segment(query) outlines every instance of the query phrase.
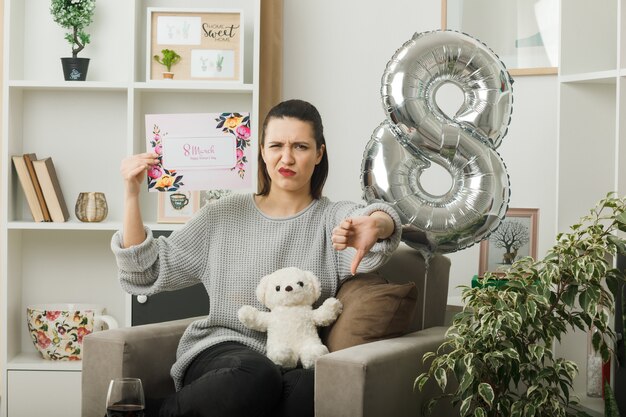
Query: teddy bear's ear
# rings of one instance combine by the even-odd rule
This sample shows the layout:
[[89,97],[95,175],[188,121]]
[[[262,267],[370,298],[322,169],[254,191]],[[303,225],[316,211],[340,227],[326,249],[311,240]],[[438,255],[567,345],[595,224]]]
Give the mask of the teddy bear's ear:
[[260,303],[264,305],[265,305],[265,296],[266,288],[268,284],[270,275],[267,275],[262,278],[261,279],[256,289],[256,296]]
[[311,285],[313,289],[314,293],[315,300],[316,300],[320,297],[321,293],[321,287],[320,282],[316,275],[310,271],[304,271],[304,273]]

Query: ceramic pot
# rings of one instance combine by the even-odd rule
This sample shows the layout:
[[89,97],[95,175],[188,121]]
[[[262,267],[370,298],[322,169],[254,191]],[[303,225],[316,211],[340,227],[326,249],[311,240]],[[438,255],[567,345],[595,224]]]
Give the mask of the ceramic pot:
[[27,306],[27,322],[32,341],[35,347],[40,353],[44,359],[69,361],[82,359],[82,344],[84,336],[97,331],[119,327],[117,321],[111,316],[103,315],[104,308],[96,305],[82,304],[43,304]]
[[100,192],[81,192],[78,197],[75,207],[75,214],[78,219],[83,222],[99,222],[105,219],[108,213],[108,207],[104,193]]
[[89,64],[90,58],[77,58],[67,57],[61,59],[63,69],[64,77],[66,81],[85,81]]

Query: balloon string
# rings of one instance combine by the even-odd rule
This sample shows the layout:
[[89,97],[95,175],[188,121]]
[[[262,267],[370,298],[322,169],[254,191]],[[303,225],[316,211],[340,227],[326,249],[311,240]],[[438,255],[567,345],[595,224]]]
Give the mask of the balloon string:
[[433,256],[433,252],[423,251],[425,250],[418,250],[424,259],[425,264],[425,268],[423,288],[423,294],[422,317],[421,330],[425,329],[426,316],[426,312],[428,283],[430,264],[430,260]]

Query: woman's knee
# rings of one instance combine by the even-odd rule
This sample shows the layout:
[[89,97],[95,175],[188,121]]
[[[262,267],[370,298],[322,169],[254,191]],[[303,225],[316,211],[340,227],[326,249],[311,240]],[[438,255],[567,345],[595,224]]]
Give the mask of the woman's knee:
[[233,372],[236,372],[237,385],[241,391],[247,391],[247,395],[256,395],[278,401],[282,392],[282,375],[278,367],[272,361],[267,360],[263,361],[244,362]]
[[239,416],[266,416],[280,401],[282,390],[282,376],[280,370],[264,355],[241,346],[231,346],[230,349],[221,349],[223,352],[212,352],[216,355],[206,355],[192,366],[195,377],[187,379],[188,383],[169,401],[161,409],[161,416],[199,415],[222,416],[234,417]]
[[280,400],[282,389],[282,375],[278,367],[264,355],[246,348],[244,348],[231,355],[227,365],[212,371],[201,377],[198,383],[203,384],[206,390],[206,395],[215,395],[218,402],[222,402],[225,407],[232,407],[240,409],[243,415],[266,415],[261,410],[272,410]]
[[203,380],[197,385],[202,385],[209,391],[225,391],[239,386],[237,391],[246,390],[252,392],[264,392],[271,396],[274,391],[281,392],[282,378],[281,373],[277,366],[263,354],[238,343],[228,342],[213,347],[202,353],[190,366],[185,377],[185,385],[192,384],[197,380]]
[[307,417],[313,417],[314,413],[314,371],[311,369],[296,369],[286,372],[283,376],[283,395],[275,412],[274,417],[292,416]]
[[218,370],[210,372],[186,386],[165,402],[162,406],[160,416],[200,416],[241,417],[260,417],[269,416],[280,400],[282,389],[282,377],[276,367],[271,368],[262,366],[254,368],[244,366]]

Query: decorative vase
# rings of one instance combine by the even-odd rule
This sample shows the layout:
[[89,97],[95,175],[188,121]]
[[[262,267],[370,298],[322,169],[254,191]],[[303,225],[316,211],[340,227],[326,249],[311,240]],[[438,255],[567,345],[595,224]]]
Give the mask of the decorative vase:
[[64,77],[66,81],[85,81],[86,77],[90,59],[88,58],[79,58],[67,57],[61,59],[63,69]]
[[100,192],[81,192],[78,197],[75,207],[75,214],[78,219],[83,222],[99,222],[105,219],[108,213],[108,207],[104,193]]
[[603,361],[600,353],[594,349],[592,341],[594,333],[598,332],[594,326],[588,331],[587,356],[587,387],[586,389],[588,397],[601,397],[603,389],[603,377],[602,373],[603,369]]

